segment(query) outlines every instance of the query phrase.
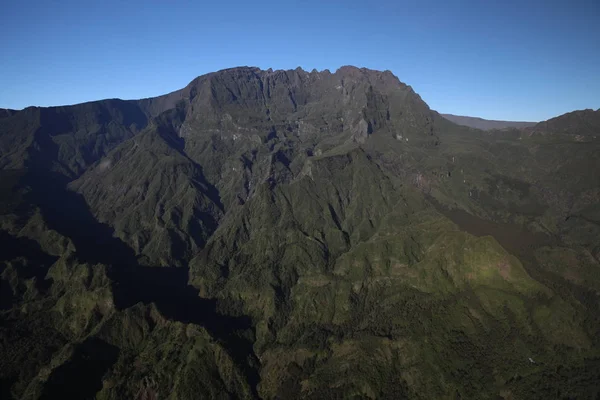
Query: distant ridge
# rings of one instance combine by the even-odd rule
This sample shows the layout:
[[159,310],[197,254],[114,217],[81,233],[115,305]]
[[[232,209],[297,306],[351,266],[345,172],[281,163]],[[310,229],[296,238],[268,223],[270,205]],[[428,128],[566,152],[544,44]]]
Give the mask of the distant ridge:
[[18,111],[16,110],[0,108],[0,118],[3,118],[8,117],[15,114]]
[[450,114],[440,114],[445,118],[457,124],[473,128],[484,130],[514,128],[525,128],[535,126],[538,122],[526,122],[510,121],[488,120],[476,117],[461,116]]
[[527,131],[560,134],[583,135],[592,136],[600,134],[600,109],[595,110],[591,109],[587,109],[583,110],[576,110],[541,122],[537,124],[532,128]]

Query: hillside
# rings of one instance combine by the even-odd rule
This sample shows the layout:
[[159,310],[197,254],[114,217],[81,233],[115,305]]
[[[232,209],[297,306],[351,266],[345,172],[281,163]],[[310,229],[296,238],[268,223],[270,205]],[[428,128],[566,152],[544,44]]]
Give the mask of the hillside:
[[0,392],[3,398],[249,398],[280,399],[291,398],[449,398],[498,399],[594,398],[600,394],[600,166],[600,131],[587,110],[498,136],[458,125],[431,110],[417,93],[391,73],[346,66],[335,71],[273,70],[239,67],[200,76],[183,89],[158,98],[126,101],[112,99],[70,106],[6,111],[0,119],[0,232],[3,244],[0,256]]
[[597,110],[588,109],[570,112],[546,121],[541,122],[530,128],[528,132],[546,134],[564,134],[586,136],[596,136],[600,131],[600,109]]
[[461,116],[450,114],[440,114],[445,118],[459,125],[465,126],[477,129],[486,130],[512,128],[524,128],[536,125],[536,122],[532,122],[488,120],[476,117]]

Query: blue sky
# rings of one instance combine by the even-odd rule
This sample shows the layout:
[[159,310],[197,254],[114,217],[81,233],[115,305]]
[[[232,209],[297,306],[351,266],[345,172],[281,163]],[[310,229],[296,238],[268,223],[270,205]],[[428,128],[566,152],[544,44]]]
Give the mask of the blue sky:
[[443,0],[405,1],[265,1],[119,0],[92,1],[84,0],[5,1],[0,14],[0,34],[3,40],[0,61],[0,107],[19,109],[31,105],[45,106],[76,103],[105,98],[140,98],[160,95],[183,87],[196,76],[219,69],[243,65],[280,69],[294,68],[335,70],[342,65],[354,65],[383,70],[388,69],[414,88],[432,108],[442,112],[508,120],[542,120],[576,109],[600,107],[600,0],[447,1]]

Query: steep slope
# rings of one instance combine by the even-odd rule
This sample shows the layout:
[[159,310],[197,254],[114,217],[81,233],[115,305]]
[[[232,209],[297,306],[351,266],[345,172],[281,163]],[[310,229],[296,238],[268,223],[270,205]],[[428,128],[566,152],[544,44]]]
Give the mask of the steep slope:
[[79,175],[90,165],[103,156],[112,148],[144,127],[148,120],[136,104],[117,100],[108,100],[66,107],[42,108],[28,108],[3,119],[0,125],[2,141],[0,145],[0,163],[5,168],[20,168],[25,167],[52,170],[70,179]]
[[[570,333],[551,326],[576,316],[574,308],[527,275],[520,262],[490,237],[477,239],[463,232],[435,211],[415,189],[397,189],[361,149],[311,160],[299,179],[271,190],[265,183],[232,222],[222,225],[198,257],[191,262],[191,279],[203,296],[218,297],[223,307],[234,313],[250,314],[257,323],[257,350],[263,366],[259,393],[266,398],[321,396],[325,393],[390,398],[400,395],[432,397],[456,391],[467,397],[486,396],[482,390],[496,379],[505,382],[516,373],[530,374],[528,358],[503,349],[515,348],[549,365],[557,365],[567,352],[553,360],[543,355],[558,345],[589,349],[590,341],[583,327],[582,315],[570,323]],[[453,361],[462,350],[462,339],[473,346],[467,359],[477,364],[477,371],[463,369],[458,376]],[[396,371],[397,376],[381,374],[380,370]],[[424,335],[438,345],[421,341]],[[498,365],[512,365],[511,369],[500,370]]]
[[[98,394],[110,398],[163,396],[166,392],[178,397],[229,395],[234,398],[253,398],[253,373],[245,370],[249,350],[239,351],[252,335],[249,324],[240,319],[222,317],[211,303],[200,299],[195,291],[186,287],[187,273],[171,273],[172,269],[146,268],[137,263],[134,252],[121,241],[112,237],[109,229],[94,219],[80,197],[55,185],[55,181],[49,180],[41,188],[39,180],[27,181],[23,173],[12,176],[11,199],[5,203],[0,219],[2,239],[0,333],[2,340],[0,377],[1,393],[8,398],[89,398]],[[3,184],[8,184],[6,171],[2,171]],[[148,376],[162,376],[158,381]]]
[[0,127],[0,167],[5,168],[39,168],[54,171],[70,179],[77,177],[96,161],[107,154],[111,149],[140,131],[147,125],[150,119],[173,107],[189,93],[184,90],[156,98],[136,101],[125,101],[117,99],[104,100],[68,106],[43,108],[37,107],[29,107],[20,111],[3,109],[0,113],[2,120]]
[[512,121],[489,120],[481,118],[475,117],[462,116],[451,114],[440,114],[445,118],[459,125],[465,126],[477,129],[486,130],[498,129],[499,130],[507,128],[527,128],[536,125],[536,122]]
[[223,211],[217,192],[204,178],[202,168],[182,153],[180,139],[171,127],[157,120],[143,132],[120,145],[78,179],[70,184],[70,188],[82,194],[100,222],[110,224],[115,230],[117,235],[138,254],[143,256],[145,265],[181,265],[203,246],[216,227]]
[[592,133],[594,112],[575,113],[528,128],[488,133],[456,125],[430,109],[415,92],[390,73],[345,66],[334,72],[277,71],[240,67],[200,76],[183,89],[158,98],[135,101],[108,100],[67,107],[6,111],[0,119],[0,236],[7,245],[1,251],[0,386],[3,397],[208,398],[593,398],[600,393],[600,283],[597,156],[600,141]]
[[539,123],[528,131],[534,133],[557,134],[562,134],[586,136],[596,136],[600,134],[600,109],[595,111],[591,109],[585,109],[571,112]]
[[[318,154],[345,143],[362,142],[375,130],[384,129],[416,140],[435,141],[430,125],[430,110],[413,91],[388,72],[378,72],[345,67],[332,74],[327,71],[309,73],[298,69],[293,71],[262,71],[251,68],[239,68],[208,75],[193,82],[195,95],[185,120],[180,128],[186,154],[204,167],[207,178],[219,188],[226,208],[249,195],[246,186],[252,186],[257,166],[261,174],[268,174],[260,165],[267,153],[274,153],[273,146],[294,147],[294,153]],[[246,171],[244,178],[240,180],[239,170]]]
[[[99,161],[69,187],[83,194],[96,217],[114,227],[117,234],[135,249],[136,253],[148,256],[147,265],[182,265],[199,249],[215,227],[220,214],[243,205],[252,194],[256,186],[267,180],[273,183],[290,181],[298,172],[306,158],[363,142],[377,129],[429,147],[437,140],[433,130],[433,114],[418,96],[391,74],[346,67],[333,74],[301,71],[261,71],[254,68],[237,68],[207,75],[194,80],[184,91],[191,93],[189,99],[180,101],[175,109],[167,111],[151,121],[147,130],[124,143],[105,158]],[[213,205],[208,206],[196,196],[197,189],[203,191]],[[148,227],[166,225],[161,234]],[[159,247],[171,255],[158,255]],[[178,206],[164,203],[177,201]]]

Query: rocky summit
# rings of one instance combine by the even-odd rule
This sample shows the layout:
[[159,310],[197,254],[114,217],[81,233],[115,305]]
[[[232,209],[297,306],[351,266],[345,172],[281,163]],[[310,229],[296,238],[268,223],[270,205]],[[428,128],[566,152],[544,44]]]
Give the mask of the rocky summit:
[[486,131],[457,125],[438,114],[394,74],[347,66],[334,71],[274,70],[240,67],[200,76],[181,90],[155,98],[127,101],[111,99],[70,106],[0,111],[0,393],[2,398],[195,399],[321,399],[326,398],[455,399],[593,399],[600,393],[600,110],[576,111],[538,124]]

